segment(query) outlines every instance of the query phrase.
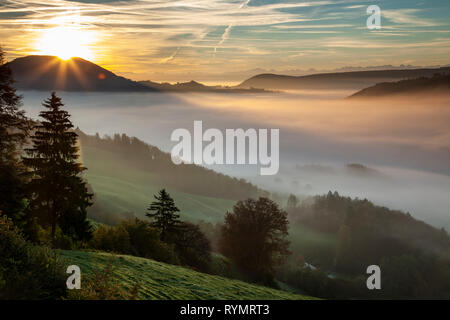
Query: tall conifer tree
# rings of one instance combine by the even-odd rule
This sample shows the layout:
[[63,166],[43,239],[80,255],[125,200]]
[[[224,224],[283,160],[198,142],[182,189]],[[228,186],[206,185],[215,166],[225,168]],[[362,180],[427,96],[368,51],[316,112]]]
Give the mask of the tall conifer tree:
[[13,84],[14,82],[11,70],[5,62],[3,50],[0,47],[0,209],[10,217],[17,225],[21,225],[24,206],[24,200],[23,180],[21,176],[23,169],[20,158],[23,146],[26,141],[27,136],[30,125],[29,119],[25,116],[25,112],[21,108],[21,97],[17,94]]
[[91,234],[89,223],[86,219],[87,209],[91,204],[92,194],[89,194],[85,183],[79,175],[86,169],[78,161],[77,134],[72,130],[73,126],[70,120],[70,114],[61,108],[64,106],[60,98],[53,92],[50,98],[44,101],[43,106],[47,109],[39,113],[44,120],[35,127],[35,132],[32,137],[33,147],[27,150],[29,157],[24,159],[25,164],[31,169],[31,179],[29,184],[30,196],[30,208],[32,213],[36,215],[40,224],[51,227],[51,237],[54,246],[56,228],[59,226],[63,232],[78,240],[83,240],[89,238]]
[[150,212],[145,215],[152,220],[151,225],[152,226],[161,230],[161,240],[167,242],[168,240],[169,233],[174,231],[178,227],[180,222],[179,218],[180,216],[176,213],[180,210],[175,206],[174,201],[166,191],[165,189],[161,189],[158,194],[154,196],[156,200],[149,205],[148,211]]

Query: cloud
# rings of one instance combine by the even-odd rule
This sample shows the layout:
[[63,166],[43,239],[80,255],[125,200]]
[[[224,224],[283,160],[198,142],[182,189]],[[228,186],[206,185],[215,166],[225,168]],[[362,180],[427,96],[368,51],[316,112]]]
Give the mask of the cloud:
[[161,59],[160,63],[165,64],[163,63],[167,63],[175,59],[175,58],[180,50],[180,47],[178,47],[174,52],[173,54],[168,57]]
[[[214,55],[215,55],[217,51],[217,47],[221,46],[229,37],[233,23],[230,23],[223,33],[220,41],[218,44],[214,49]],[[245,7],[249,4],[251,0],[245,0],[239,7],[239,9],[241,9]]]
[[382,16],[395,23],[416,26],[427,26],[429,27],[434,26],[438,26],[439,24],[424,18],[417,16],[422,11],[418,9],[398,9],[394,10],[382,10]]
[[[442,39],[448,39],[448,24],[424,10],[397,7],[393,4],[391,9],[381,10],[384,18],[382,32],[370,32],[365,28],[366,12],[361,9],[367,1],[357,3],[353,1],[231,0],[160,0],[156,1],[138,0],[119,1],[91,0],[66,1],[62,0],[2,0],[0,7],[0,38],[8,54],[8,59],[36,52],[35,41],[45,30],[63,24],[75,25],[96,35],[97,41],[92,45],[95,52],[94,61],[121,74],[138,68],[139,78],[147,78],[148,73],[171,73],[181,75],[198,72],[203,74],[226,69],[231,72],[269,66],[278,69],[312,67],[317,68],[342,67],[365,56],[368,49],[381,56],[389,63],[400,63],[401,48],[418,48],[428,42],[439,47],[432,48],[436,51],[432,64],[448,64],[449,45]],[[297,54],[330,48],[336,51],[331,60],[309,54],[305,56]],[[431,56],[422,54],[410,59],[416,64],[426,65]],[[380,64],[378,59],[366,64]],[[390,56],[381,50],[389,48]],[[440,30],[432,30],[440,22]]]

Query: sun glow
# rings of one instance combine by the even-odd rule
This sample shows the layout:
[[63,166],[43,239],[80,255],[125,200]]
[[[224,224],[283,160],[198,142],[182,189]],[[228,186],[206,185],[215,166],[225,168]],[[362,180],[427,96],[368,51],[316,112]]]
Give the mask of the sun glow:
[[67,60],[73,57],[79,57],[88,60],[93,60],[94,55],[90,47],[94,41],[94,34],[90,31],[64,26],[59,26],[51,29],[44,30],[36,45],[37,53],[43,55],[50,55],[57,56],[63,60]]

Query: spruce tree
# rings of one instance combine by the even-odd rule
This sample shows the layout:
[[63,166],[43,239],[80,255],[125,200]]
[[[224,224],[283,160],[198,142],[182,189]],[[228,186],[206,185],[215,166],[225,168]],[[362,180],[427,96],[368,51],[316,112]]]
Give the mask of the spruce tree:
[[29,156],[23,160],[31,171],[31,179],[29,183],[31,213],[36,216],[40,224],[51,227],[52,244],[55,245],[55,236],[57,225],[65,233],[77,240],[85,240],[91,236],[90,225],[86,219],[87,213],[86,209],[91,205],[92,194],[89,194],[86,184],[79,175],[86,169],[78,161],[77,134],[72,130],[73,126],[70,120],[70,114],[61,108],[64,106],[60,98],[53,92],[50,98],[44,101],[43,106],[47,109],[39,113],[44,120],[35,127],[35,132],[32,137],[33,147],[26,150]]
[[13,86],[14,82],[11,70],[5,62],[3,50],[0,47],[0,209],[12,219],[16,225],[21,225],[22,215],[25,205],[23,200],[25,196],[23,187],[24,183],[21,175],[24,169],[21,162],[21,157],[22,148],[25,143],[30,126],[30,122],[21,108],[21,98],[17,93]]
[[161,189],[158,194],[153,197],[157,200],[150,204],[148,211],[150,212],[145,215],[153,221],[149,224],[153,227],[160,229],[161,233],[161,240],[165,242],[169,241],[169,234],[175,230],[179,225],[180,221],[179,218],[180,216],[176,213],[180,210],[175,206],[174,201],[166,191],[165,189]]

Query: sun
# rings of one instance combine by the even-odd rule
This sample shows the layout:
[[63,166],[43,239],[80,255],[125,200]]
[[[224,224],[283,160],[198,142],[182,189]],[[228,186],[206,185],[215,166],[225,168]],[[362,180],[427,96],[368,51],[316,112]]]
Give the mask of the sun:
[[59,26],[53,28],[44,30],[36,43],[36,50],[38,54],[45,55],[50,55],[57,56],[63,60],[67,60],[73,57],[79,57],[88,60],[92,60],[94,56],[92,51],[90,48],[94,40],[93,34],[89,31],[66,26]]

